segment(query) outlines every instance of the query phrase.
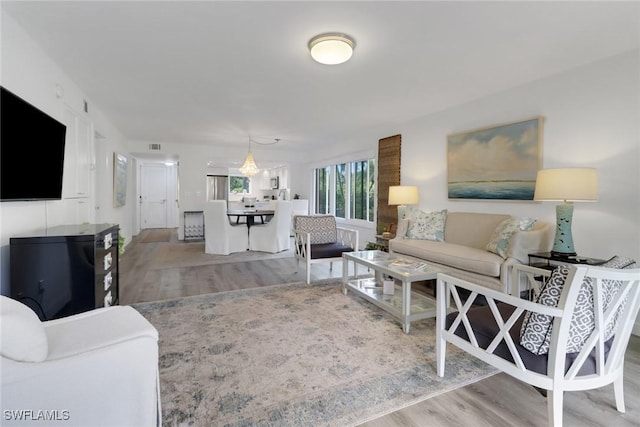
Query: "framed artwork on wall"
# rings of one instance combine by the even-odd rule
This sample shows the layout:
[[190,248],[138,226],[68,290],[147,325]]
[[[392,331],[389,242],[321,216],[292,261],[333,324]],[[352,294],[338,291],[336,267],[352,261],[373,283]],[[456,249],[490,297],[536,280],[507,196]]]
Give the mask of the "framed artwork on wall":
[[114,207],[120,207],[126,204],[127,173],[127,158],[125,155],[114,152],[113,171],[114,199]]
[[542,135],[543,117],[536,117],[531,119],[456,133],[447,136],[447,182],[449,199],[491,200],[533,200],[537,173],[542,165]]

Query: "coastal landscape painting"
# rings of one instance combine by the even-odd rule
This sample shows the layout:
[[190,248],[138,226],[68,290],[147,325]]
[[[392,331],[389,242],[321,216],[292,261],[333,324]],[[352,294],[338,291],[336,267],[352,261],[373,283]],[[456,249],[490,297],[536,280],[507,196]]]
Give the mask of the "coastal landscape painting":
[[537,117],[532,119],[457,133],[448,136],[447,158],[448,166],[448,199],[509,200],[533,200],[537,173],[541,166],[542,134],[543,117]]

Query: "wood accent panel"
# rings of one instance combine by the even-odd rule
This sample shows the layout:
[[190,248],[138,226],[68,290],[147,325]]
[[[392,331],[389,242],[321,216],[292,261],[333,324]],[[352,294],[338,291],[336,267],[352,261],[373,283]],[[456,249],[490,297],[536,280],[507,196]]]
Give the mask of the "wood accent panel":
[[378,155],[378,175],[377,190],[378,194],[377,207],[377,223],[376,232],[379,232],[383,225],[387,227],[392,224],[394,227],[392,231],[395,231],[395,225],[397,225],[397,206],[388,206],[389,187],[393,185],[400,185],[401,157],[401,134],[392,136],[384,138],[379,140]]

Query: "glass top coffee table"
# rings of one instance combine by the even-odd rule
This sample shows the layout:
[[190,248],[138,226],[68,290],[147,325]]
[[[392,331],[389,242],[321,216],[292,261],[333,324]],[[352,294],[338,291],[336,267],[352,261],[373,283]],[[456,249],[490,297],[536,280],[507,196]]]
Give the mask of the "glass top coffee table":
[[[343,253],[343,292],[345,296],[350,289],[400,320],[404,333],[410,333],[410,322],[436,316],[436,298],[411,291],[412,282],[436,279],[438,273],[445,273],[447,270],[429,264],[423,261],[403,255],[374,250],[372,251],[360,251]],[[362,278],[350,278],[348,274],[348,266],[349,262],[365,266],[374,271],[374,277]],[[384,275],[401,282],[401,289],[394,284],[394,295],[388,295],[383,292],[383,281]]]

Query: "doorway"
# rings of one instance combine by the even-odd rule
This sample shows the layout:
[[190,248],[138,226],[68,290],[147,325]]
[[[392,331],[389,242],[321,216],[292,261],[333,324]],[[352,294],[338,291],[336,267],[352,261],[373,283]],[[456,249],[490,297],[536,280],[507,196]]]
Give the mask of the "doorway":
[[178,227],[178,204],[177,181],[177,168],[175,164],[155,163],[149,163],[145,162],[140,164],[140,193],[139,197],[140,207],[140,225],[141,229],[155,228],[171,228]]

